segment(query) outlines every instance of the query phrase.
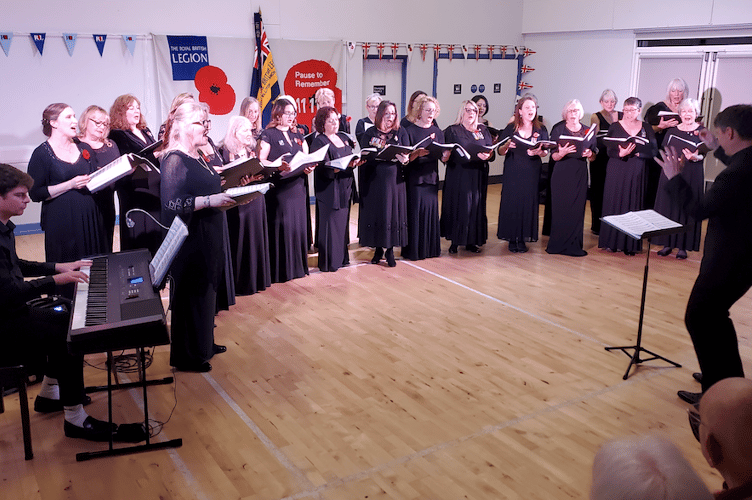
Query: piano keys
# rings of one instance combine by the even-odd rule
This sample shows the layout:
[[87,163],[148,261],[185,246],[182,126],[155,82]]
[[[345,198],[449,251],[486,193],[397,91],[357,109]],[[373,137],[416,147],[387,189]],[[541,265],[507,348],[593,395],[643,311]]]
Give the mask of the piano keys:
[[161,297],[153,288],[149,270],[150,252],[144,249],[109,254],[92,258],[92,267],[81,270],[89,275],[89,283],[78,283],[73,303],[68,338],[68,345],[71,352],[84,354],[170,344]]

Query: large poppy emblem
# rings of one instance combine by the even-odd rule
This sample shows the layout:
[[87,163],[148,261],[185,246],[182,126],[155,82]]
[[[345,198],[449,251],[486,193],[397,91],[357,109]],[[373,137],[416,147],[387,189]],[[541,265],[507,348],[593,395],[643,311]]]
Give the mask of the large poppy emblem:
[[205,103],[209,106],[211,114],[218,115],[224,115],[230,113],[234,108],[236,97],[234,89],[227,82],[227,77],[223,70],[214,66],[204,66],[196,72],[194,83],[199,93],[199,101]]

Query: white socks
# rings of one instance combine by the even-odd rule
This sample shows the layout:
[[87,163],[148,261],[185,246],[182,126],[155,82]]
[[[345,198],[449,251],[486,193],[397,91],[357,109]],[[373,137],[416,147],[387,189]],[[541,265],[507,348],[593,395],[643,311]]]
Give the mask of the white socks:
[[54,400],[58,400],[60,399],[58,382],[57,379],[51,378],[45,375],[43,379],[39,396],[49,399]]
[[83,408],[83,404],[80,404],[72,406],[64,406],[64,419],[71,424],[78,427],[83,427],[85,419],[89,416]]

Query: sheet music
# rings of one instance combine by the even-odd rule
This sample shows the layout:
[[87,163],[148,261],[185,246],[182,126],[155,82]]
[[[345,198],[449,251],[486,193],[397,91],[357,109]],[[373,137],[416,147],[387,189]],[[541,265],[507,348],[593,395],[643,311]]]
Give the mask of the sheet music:
[[160,287],[163,282],[169,268],[177,253],[188,235],[188,230],[186,224],[181,220],[179,216],[175,216],[167,234],[154,257],[152,259],[149,266],[151,281],[154,288]]
[[264,194],[270,189],[271,183],[267,183],[255,184],[230,188],[224,191],[224,193],[229,195],[234,198],[245,195],[257,192]]
[[603,221],[623,232],[636,239],[641,239],[648,233],[661,230],[677,228],[683,228],[682,224],[674,221],[652,210],[644,210],[640,211],[634,211],[619,215],[606,216],[602,218]]
[[136,165],[131,154],[127,154],[121,156],[103,167],[90,174],[90,179],[86,186],[89,191],[93,193],[129,174]]

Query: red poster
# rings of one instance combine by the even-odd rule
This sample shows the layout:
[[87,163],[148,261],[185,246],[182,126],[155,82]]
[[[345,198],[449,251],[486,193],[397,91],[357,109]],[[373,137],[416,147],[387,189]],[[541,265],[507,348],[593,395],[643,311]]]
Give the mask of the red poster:
[[314,97],[316,91],[320,88],[330,88],[335,94],[335,106],[341,113],[342,105],[342,91],[336,87],[337,81],[337,72],[331,65],[324,61],[318,60],[307,60],[296,64],[288,71],[284,81],[284,92],[294,98],[298,109],[298,124],[310,126],[317,110]]

